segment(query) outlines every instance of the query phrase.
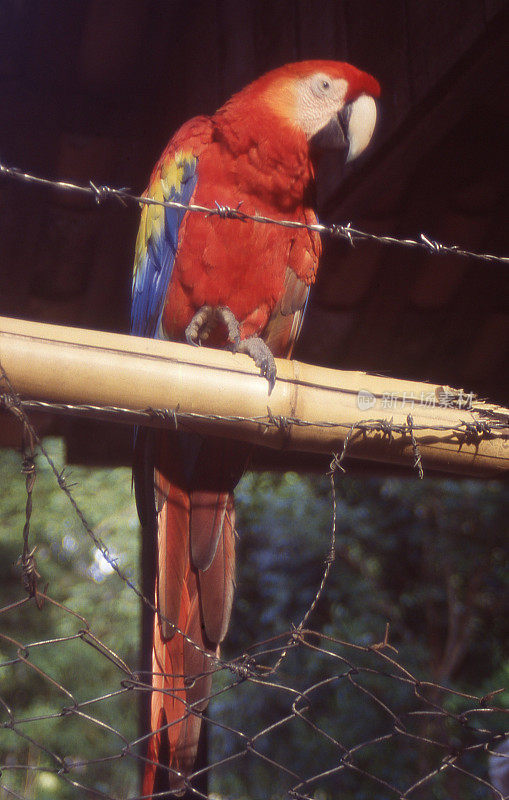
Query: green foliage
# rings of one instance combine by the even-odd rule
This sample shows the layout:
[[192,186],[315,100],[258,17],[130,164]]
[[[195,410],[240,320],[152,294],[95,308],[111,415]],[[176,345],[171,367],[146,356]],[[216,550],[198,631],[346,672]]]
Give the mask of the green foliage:
[[[509,501],[506,489],[496,482],[376,479],[358,480],[337,476],[337,556],[324,593],[306,627],[352,644],[371,645],[383,640],[386,622],[390,623],[390,643],[399,650],[395,658],[417,678],[478,695],[506,686],[508,621],[506,614],[509,582],[504,560]],[[332,510],[329,479],[286,475],[247,475],[237,493],[239,513],[238,584],[233,624],[223,652],[229,657],[300,623],[320,583],[331,538]],[[311,692],[307,716],[347,749],[391,732],[394,721],[367,692],[372,693],[402,718],[417,706],[412,687],[387,675],[387,667],[374,655],[366,657],[351,648],[316,639],[321,651],[292,650],[271,681],[301,691],[331,676],[331,682]],[[293,720],[254,740],[257,751],[304,776],[337,766],[340,751],[309,726]],[[236,703],[227,693],[216,701],[212,716],[251,736],[291,714],[295,696],[284,689],[247,684],[236,690]],[[394,743],[378,742],[359,751],[356,763],[402,790],[439,763],[440,754],[407,738],[394,753]],[[251,755],[235,762],[235,774],[229,773],[220,784],[230,791],[254,798],[280,797],[292,782],[261,759]],[[345,771],[320,784],[323,800],[340,796],[346,800],[380,797],[370,779]],[[484,797],[484,787],[458,778],[454,787],[446,777],[434,782],[433,797],[452,799]],[[246,748],[241,736],[229,733],[217,740],[213,758],[231,755]],[[457,713],[470,706],[452,693],[437,693],[431,698]],[[486,778],[486,759],[483,753],[465,757],[463,766]],[[503,731],[502,721],[492,716],[476,723],[495,731]],[[430,730],[405,718],[408,733],[430,735]],[[452,722],[448,740],[461,744],[465,732]],[[265,789],[248,793],[247,786]],[[350,669],[361,670],[353,679]],[[278,652],[266,662],[275,663]]]
[[[85,629],[135,669],[138,660],[139,604],[134,594],[113,572],[84,529],[44,458],[38,455],[30,531],[30,547],[38,546],[35,555],[40,574],[39,589],[47,588],[48,595],[66,609],[46,601],[39,611],[33,601],[0,614],[0,696],[11,710],[15,723],[14,731],[7,728],[0,732],[0,762],[6,765],[30,763],[34,768],[27,782],[22,771],[5,769],[2,780],[28,798],[76,798],[80,792],[50,772],[61,767],[51,753],[69,762],[81,762],[119,753],[125,742],[116,735],[86,719],[85,713],[122,732],[128,740],[137,736],[137,699],[131,692],[81,707],[80,714],[72,711],[75,702],[82,703],[119,689],[126,674],[82,637]],[[137,581],[139,532],[131,491],[130,469],[101,469],[71,468],[65,477],[96,535],[104,540],[121,568]],[[0,454],[0,479],[3,489],[0,510],[0,608],[25,597],[18,558],[21,553],[26,495],[19,454],[5,451]],[[137,788],[137,772],[134,760],[127,772],[122,760],[100,765],[73,768],[68,777],[121,797]],[[60,440],[45,440],[45,446],[60,469],[66,457]],[[26,662],[10,664],[22,644]],[[45,746],[47,754],[23,737],[24,733]],[[7,722],[10,716],[6,707],[0,721]]]
[[[381,642],[388,621],[394,659],[417,677],[478,696],[507,685],[508,586],[505,553],[509,498],[500,483],[441,480],[352,479],[337,475],[337,554],[325,589],[306,626],[320,633],[308,647],[291,647],[274,677],[253,683],[225,670],[218,675],[210,715],[233,730],[211,729],[211,759],[219,759],[245,750],[248,736],[255,750],[302,777],[338,765],[338,746],[315,730],[316,725],[346,749],[385,735],[395,722],[376,698],[406,722],[408,734],[430,733],[420,718],[407,717],[417,705],[412,686],[393,676],[403,674],[376,655],[354,647]],[[137,792],[138,766],[129,756],[79,767],[75,764],[119,755],[125,742],[105,726],[110,725],[129,741],[137,738],[137,695],[121,689],[124,673],[116,660],[105,657],[83,633],[86,628],[133,669],[138,664],[139,603],[133,592],[113,573],[86,532],[42,457],[38,457],[30,537],[40,574],[39,587],[74,614],[46,601],[40,611],[32,600],[9,610],[2,609],[25,596],[19,566],[26,495],[19,453],[0,452],[0,478],[3,489],[0,507],[0,697],[5,705],[0,706],[0,764],[31,764],[32,771],[5,769],[1,781],[28,798],[65,800],[82,796],[81,791],[54,774],[58,766],[51,753],[74,764],[67,777],[122,799]],[[246,474],[237,491],[237,588],[232,623],[222,655],[231,659],[299,624],[316,594],[330,547],[332,510],[329,479],[289,474]],[[132,495],[130,470],[73,468],[65,476],[96,535],[103,540],[123,570],[138,584],[139,532]],[[253,754],[212,770],[211,789],[217,796],[251,800],[282,797],[294,780]],[[399,749],[381,740],[358,751],[356,763],[403,789],[437,763],[437,751],[402,737]],[[319,785],[316,800],[351,800],[385,800],[384,791],[359,774],[341,771]],[[414,798],[484,798],[484,789],[458,777],[454,786],[446,774]],[[273,665],[287,637],[257,647],[259,662]],[[444,692],[435,699],[457,714],[466,708],[464,698]],[[461,764],[485,777],[484,755],[475,751]],[[45,442],[59,467],[66,461],[60,441]],[[451,720],[448,736],[460,746],[466,732]],[[485,717],[474,722],[485,727],[500,721]],[[48,753],[31,743],[24,734],[43,744]],[[305,696],[298,694],[328,679]],[[89,704],[73,711],[74,701]],[[102,729],[84,714],[105,723]],[[293,703],[304,719],[294,718]],[[219,691],[238,682],[234,691]]]

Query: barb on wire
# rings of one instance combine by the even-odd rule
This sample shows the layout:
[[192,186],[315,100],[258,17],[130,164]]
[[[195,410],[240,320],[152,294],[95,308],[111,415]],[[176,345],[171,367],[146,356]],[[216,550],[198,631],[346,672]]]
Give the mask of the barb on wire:
[[29,596],[35,598],[38,608],[42,607],[41,602],[38,596],[37,583],[41,576],[38,572],[35,557],[36,545],[30,550],[29,543],[30,522],[32,511],[32,494],[36,478],[36,472],[34,446],[34,441],[29,429],[23,424],[23,461],[21,473],[25,475],[26,491],[27,496],[25,512],[25,522],[23,530],[23,552],[19,559],[22,569],[22,576],[24,588]]
[[380,235],[354,228],[352,223],[327,225],[319,224],[308,224],[292,220],[278,220],[259,214],[249,214],[241,210],[240,205],[234,209],[215,200],[215,207],[207,207],[195,204],[185,204],[174,200],[159,201],[144,195],[138,195],[125,188],[114,188],[102,185],[96,185],[91,179],[86,186],[67,181],[53,180],[36,176],[14,167],[10,167],[0,162],[0,173],[14,180],[51,187],[58,190],[77,193],[91,197],[98,205],[107,199],[115,199],[124,206],[129,202],[148,205],[156,205],[205,214],[231,220],[247,221],[293,228],[302,228],[345,240],[352,246],[361,241],[374,241],[380,244],[420,249],[432,254],[447,254],[490,262],[509,264],[509,257],[471,251],[456,245],[448,245],[438,242],[422,232],[418,239],[406,238],[399,238],[387,235]]
[[38,592],[37,582],[42,577],[37,570],[35,555],[37,546],[30,549],[29,543],[30,525],[32,510],[32,494],[36,478],[35,451],[35,443],[34,432],[27,423],[27,418],[12,393],[12,386],[3,367],[0,363],[0,382],[5,383],[8,390],[4,404],[16,417],[22,426],[22,440],[23,462],[21,471],[25,478],[26,495],[25,516],[25,521],[23,529],[23,549],[17,563],[22,567],[22,579],[25,590],[30,598],[34,598],[38,608],[42,608],[42,601]]
[[407,422],[409,430],[409,434],[411,441],[413,449],[414,455],[414,461],[413,466],[417,471],[419,478],[422,480],[424,476],[421,453],[417,442],[414,433],[414,425],[413,418],[410,413],[407,417]]

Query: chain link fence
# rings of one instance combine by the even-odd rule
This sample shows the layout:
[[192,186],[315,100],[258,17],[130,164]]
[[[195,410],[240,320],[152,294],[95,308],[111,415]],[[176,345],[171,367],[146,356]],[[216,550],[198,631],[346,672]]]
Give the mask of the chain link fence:
[[[504,798],[504,765],[509,759],[503,748],[508,727],[499,687],[481,697],[412,675],[392,644],[388,625],[382,642],[356,643],[311,628],[313,613],[324,597],[335,551],[336,483],[341,473],[341,456],[334,456],[328,476],[332,497],[330,541],[318,588],[299,624],[263,641],[257,641],[234,658],[218,658],[213,665],[214,679],[210,705],[202,715],[207,723],[209,746],[208,765],[187,778],[188,796],[213,800],[244,797],[251,799],[266,796],[259,786],[272,786],[271,797],[312,798],[440,798]],[[26,483],[25,522],[20,543],[19,567],[22,579],[10,602],[0,609],[1,798],[63,797],[140,798],[138,781],[144,762],[148,732],[138,733],[137,718],[142,696],[152,691],[150,677],[113,649],[82,614],[55,599],[39,573],[35,541],[31,541],[32,494],[37,472],[35,454],[39,453],[85,533],[130,594],[154,608],[81,510],[66,473],[55,463],[3,373],[3,409],[20,423],[23,434],[22,472]],[[87,694],[88,686],[78,667],[85,662],[98,678],[107,667],[108,680],[97,695]],[[25,717],[23,709],[25,693],[41,698],[39,713]],[[73,743],[77,731],[89,741],[92,755],[77,757]],[[63,650],[78,668],[63,678],[56,666]],[[40,620],[41,629],[52,633],[39,639],[27,638],[23,632]],[[245,794],[239,793],[239,782],[252,788]],[[422,466],[417,456],[413,467],[420,473]],[[27,758],[19,760],[20,745]],[[14,678],[17,691],[9,691]],[[294,576],[296,592],[300,576]]]

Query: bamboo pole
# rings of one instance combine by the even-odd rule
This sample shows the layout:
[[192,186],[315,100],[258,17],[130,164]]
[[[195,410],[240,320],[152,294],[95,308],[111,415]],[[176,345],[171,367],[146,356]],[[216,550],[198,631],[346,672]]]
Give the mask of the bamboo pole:
[[[22,398],[66,405],[59,410],[123,422],[149,424],[155,427],[173,425],[176,419],[146,413],[146,409],[179,409],[178,424],[205,433],[228,436],[276,448],[315,452],[339,452],[347,438],[348,456],[388,463],[411,464],[419,454],[425,467],[478,476],[500,475],[509,468],[509,410],[487,403],[474,401],[471,408],[456,407],[467,400],[464,394],[435,385],[317,367],[295,361],[277,360],[277,382],[269,397],[268,386],[249,357],[228,352],[142,338],[31,322],[0,317],[0,362],[14,388]],[[408,415],[412,417],[410,431]]]

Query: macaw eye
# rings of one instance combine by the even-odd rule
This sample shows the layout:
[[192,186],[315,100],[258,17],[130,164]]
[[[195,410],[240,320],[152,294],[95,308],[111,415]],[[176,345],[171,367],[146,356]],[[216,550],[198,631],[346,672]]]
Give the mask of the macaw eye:
[[313,94],[318,100],[323,99],[332,91],[332,81],[328,77],[328,76],[322,73],[314,75],[308,84]]

